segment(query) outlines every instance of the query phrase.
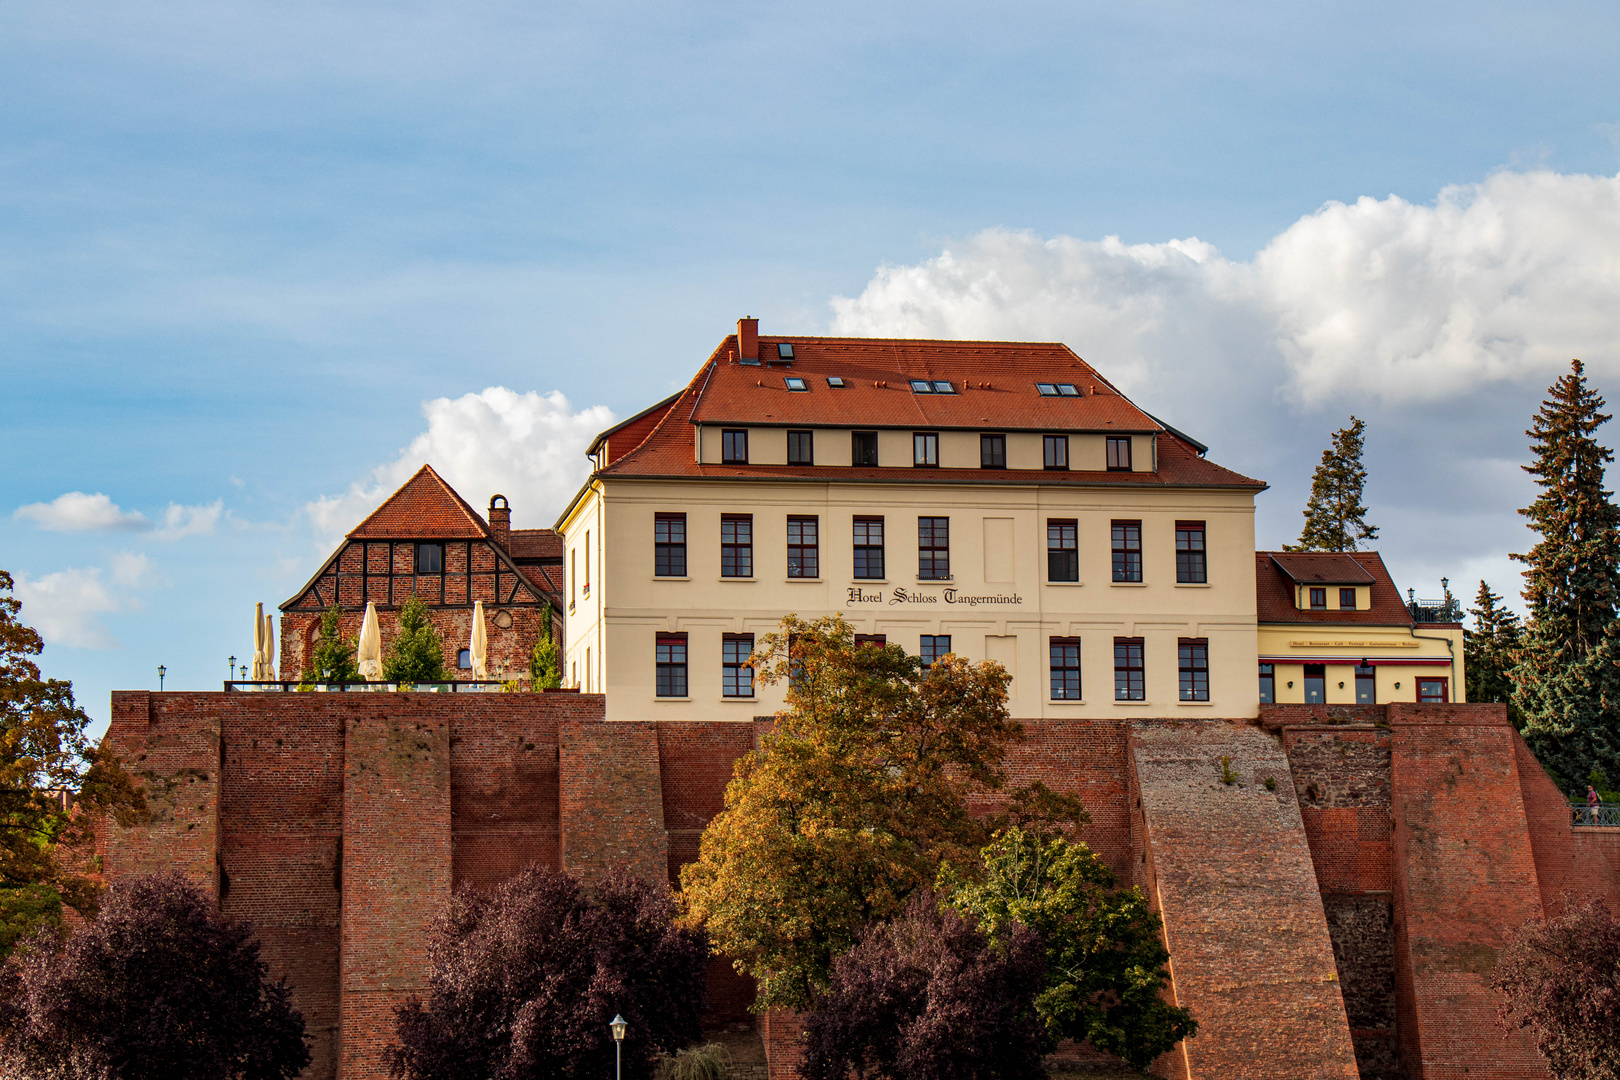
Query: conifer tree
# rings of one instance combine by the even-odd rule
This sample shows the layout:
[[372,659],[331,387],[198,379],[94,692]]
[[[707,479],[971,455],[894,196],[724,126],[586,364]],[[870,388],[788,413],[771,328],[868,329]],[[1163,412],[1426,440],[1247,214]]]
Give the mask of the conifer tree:
[[530,664],[531,685],[534,690],[555,689],[561,686],[561,668],[552,629],[552,609],[548,603],[544,608],[542,616],[542,630],[531,653]]
[[1367,508],[1362,501],[1367,474],[1362,462],[1365,422],[1351,415],[1349,426],[1335,430],[1330,448],[1325,450],[1313,476],[1311,495],[1304,513],[1305,522],[1299,541],[1294,545],[1284,545],[1287,551],[1354,551],[1361,540],[1377,539],[1378,528],[1366,523]]
[[355,660],[356,650],[354,642],[342,635],[340,625],[340,611],[335,605],[322,613],[320,629],[302,678],[303,684],[357,681],[361,678]]
[[417,597],[412,596],[402,606],[398,619],[398,632],[390,645],[384,661],[384,678],[391,682],[446,682],[446,674],[443,641],[429,620],[426,605]]
[[1526,468],[1542,490],[1523,514],[1542,538],[1528,554],[1512,556],[1526,565],[1524,597],[1529,605],[1529,625],[1512,676],[1514,701],[1520,711],[1524,736],[1541,761],[1568,789],[1575,790],[1593,768],[1620,776],[1620,638],[1615,616],[1620,599],[1620,513],[1604,486],[1605,465],[1614,457],[1593,435],[1611,416],[1601,412],[1605,400],[1587,385],[1581,361],[1575,360],[1569,373],[1555,381],[1528,431],[1534,462]]
[[1465,634],[1464,652],[1466,676],[1466,701],[1478,703],[1508,703],[1509,716],[1518,725],[1517,707],[1511,702],[1513,686],[1510,675],[1522,642],[1523,631],[1517,614],[1501,605],[1501,596],[1493,592],[1485,581],[1481,580],[1474,607],[1469,609],[1474,618],[1474,628]]

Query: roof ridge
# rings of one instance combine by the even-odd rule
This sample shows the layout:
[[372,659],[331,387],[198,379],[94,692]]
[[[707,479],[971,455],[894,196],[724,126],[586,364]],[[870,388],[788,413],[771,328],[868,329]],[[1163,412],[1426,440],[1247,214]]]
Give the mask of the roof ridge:
[[409,488],[423,478],[424,474],[444,492],[449,495],[483,536],[491,535],[490,526],[442,476],[428,463],[424,463],[421,468],[403,483],[359,523],[345,534],[346,538],[355,536],[402,495]]

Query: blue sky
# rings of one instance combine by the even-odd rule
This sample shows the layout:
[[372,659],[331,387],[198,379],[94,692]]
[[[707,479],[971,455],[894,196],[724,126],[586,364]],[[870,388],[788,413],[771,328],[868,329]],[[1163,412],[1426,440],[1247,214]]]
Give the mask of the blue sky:
[[765,331],[1062,338],[1148,407],[1213,445],[1211,457],[1274,483],[1260,503],[1261,544],[1292,537],[1307,476],[1330,432],[1353,411],[1368,419],[1372,506],[1398,579],[1432,595],[1442,574],[1516,591],[1505,553],[1521,549],[1523,427],[1558,367],[1580,354],[1601,390],[1620,393],[1620,181],[1620,10],[1611,5],[934,4],[83,4],[0,5],[0,457],[0,566],[19,576],[27,618],[48,630],[47,671],[74,680],[91,714],[104,719],[109,688],[151,686],[162,662],[174,687],[217,686],[228,654],[250,652],[250,605],[284,600],[318,564],[334,535],[420,456],[431,456],[476,504],[505,487],[520,525],[545,525],[579,475],[578,442],[609,415],[631,414],[685,379],[739,314],[759,315]]

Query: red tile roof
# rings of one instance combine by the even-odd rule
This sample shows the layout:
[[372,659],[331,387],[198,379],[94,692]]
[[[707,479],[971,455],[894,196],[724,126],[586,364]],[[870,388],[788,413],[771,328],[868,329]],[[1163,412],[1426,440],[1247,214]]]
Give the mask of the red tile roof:
[[[1267,485],[1204,459],[1194,441],[1167,429],[1128,399],[1062,344],[936,341],[896,339],[767,338],[761,341],[761,355],[775,356],[778,341],[791,341],[796,355],[792,365],[745,365],[734,362],[736,337],[727,337],[670,406],[660,402],[658,422],[635,448],[621,455],[610,439],[611,462],[596,476],[928,483],[1216,486],[1262,490]],[[821,466],[699,464],[694,460],[692,424],[787,426],[942,428],[1153,433],[1157,438],[1157,472],[913,469]],[[908,385],[911,378],[951,381],[956,394],[914,394]],[[1041,397],[1035,381],[1074,383],[1082,397]],[[811,388],[806,392],[787,391],[783,378],[802,377]],[[845,389],[829,388],[828,375],[843,377]]]
[[608,444],[608,464],[636,448],[656,426],[681,395],[677,393],[597,435],[587,451],[587,455],[594,456],[604,441]]
[[428,465],[424,466],[354,529],[347,534],[351,539],[470,539],[490,536],[490,530],[484,519],[469,505]]
[[510,531],[508,541],[506,546],[509,554],[516,560],[541,559],[555,559],[560,561],[563,556],[563,542],[552,529],[520,529]]
[[[1255,552],[1258,623],[1410,625],[1413,620],[1378,552],[1314,553]],[[1305,584],[1306,580],[1346,584],[1371,582],[1371,606],[1369,610],[1345,611],[1336,608],[1314,611],[1295,607],[1295,583]],[[1326,576],[1309,579],[1292,577],[1290,571],[1284,569],[1284,560],[1291,564],[1293,573],[1304,573],[1307,566]]]

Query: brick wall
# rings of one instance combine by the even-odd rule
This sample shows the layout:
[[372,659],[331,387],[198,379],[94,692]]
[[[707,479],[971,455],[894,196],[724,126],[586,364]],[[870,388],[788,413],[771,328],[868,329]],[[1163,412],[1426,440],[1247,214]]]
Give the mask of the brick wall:
[[105,739],[144,788],[151,816],[150,824],[124,830],[105,823],[97,839],[108,878],[175,869],[217,893],[219,842],[219,786],[220,758],[218,715],[194,707],[201,694],[122,691],[112,694],[110,726]]
[[[1132,850],[1127,726],[1124,720],[1074,720],[1022,720],[1026,740],[1011,747],[1006,763],[1009,790],[1038,781],[1059,792],[1079,797],[1092,817],[1081,838],[1117,873],[1124,884],[1136,884],[1140,871]],[[982,800],[975,810],[999,807],[1004,799]]]
[[[486,603],[485,620],[489,678],[527,678],[530,656],[545,621],[543,608],[518,606],[498,608]],[[278,650],[278,676],[287,681],[298,680],[319,630],[320,612],[287,611],[281,614]],[[442,638],[445,666],[451,678],[469,679],[472,672],[457,668],[458,652],[470,646],[472,608],[428,606],[428,619]],[[385,658],[397,631],[398,610],[379,608],[379,621]],[[352,641],[357,641],[364,616],[363,606],[359,611],[344,611],[340,617],[341,632]],[[562,656],[562,616],[553,612],[554,639]],[[513,620],[508,628],[498,626],[494,617],[502,611]]]
[[607,724],[569,722],[561,725],[559,807],[562,830],[561,857],[564,868],[588,883],[619,867],[650,881],[668,880],[668,841],[664,825],[657,724],[640,722],[619,722]]
[[[451,733],[451,796],[453,875],[456,885],[468,883],[481,888],[494,886],[533,864],[560,870],[559,773],[559,724],[563,716],[586,711],[597,699],[572,694],[544,696],[567,708],[457,718]],[[530,695],[487,695],[491,698]]]
[[1572,828],[1571,802],[1547,774],[1517,732],[1512,732],[1515,755],[1537,877],[1544,910],[1553,913],[1562,912],[1565,893],[1602,896],[1611,906],[1620,906],[1620,876],[1606,859],[1585,857],[1576,833],[1586,831]]

